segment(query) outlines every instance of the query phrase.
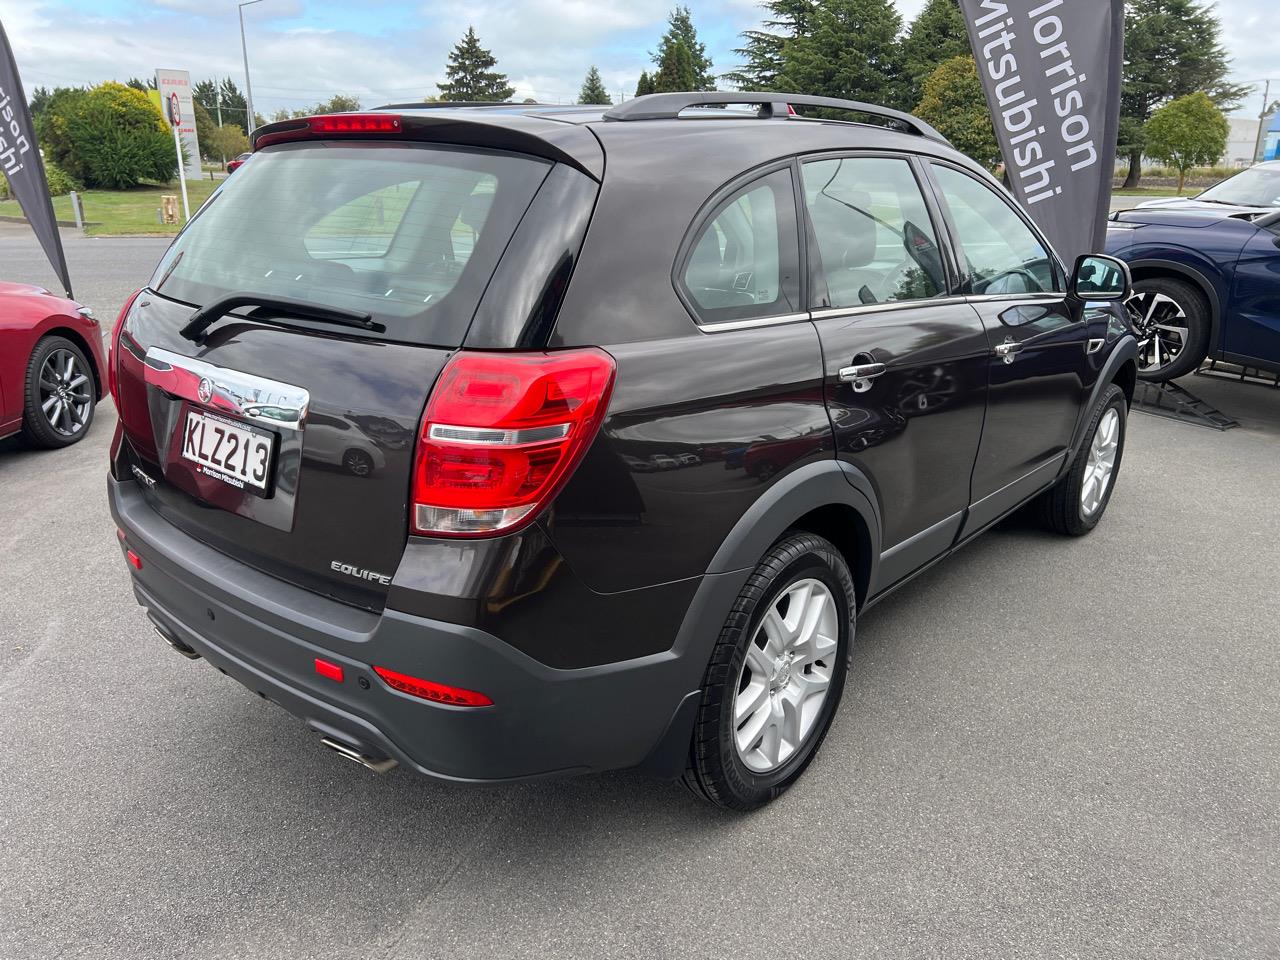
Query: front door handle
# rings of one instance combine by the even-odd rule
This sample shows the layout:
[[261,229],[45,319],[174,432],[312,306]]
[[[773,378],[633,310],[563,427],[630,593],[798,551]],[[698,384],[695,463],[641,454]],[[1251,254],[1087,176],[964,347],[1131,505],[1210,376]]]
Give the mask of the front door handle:
[[994,351],[995,355],[1002,358],[1006,364],[1012,364],[1017,356],[1023,349],[1023,344],[1010,340],[995,346]]
[[869,362],[850,366],[839,370],[838,377],[841,382],[852,384],[855,393],[865,393],[871,389],[873,380],[882,376],[887,372],[887,365],[879,362]]

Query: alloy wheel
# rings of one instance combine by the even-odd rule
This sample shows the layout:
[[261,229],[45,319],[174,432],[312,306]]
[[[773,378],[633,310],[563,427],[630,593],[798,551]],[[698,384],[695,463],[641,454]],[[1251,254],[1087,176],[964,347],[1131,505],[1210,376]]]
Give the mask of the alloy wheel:
[[1120,416],[1115,407],[1107,409],[1099,423],[1090,446],[1086,468],[1082,483],[1081,504],[1084,516],[1089,519],[1099,510],[1110,487],[1119,450],[1120,432]]
[[81,363],[70,350],[59,349],[52,352],[41,367],[39,379],[39,393],[41,410],[50,427],[64,437],[75,436],[83,430],[87,421],[92,400],[91,393],[91,379],[81,367]]
[[788,586],[771,604],[749,645],[737,686],[734,708],[734,741],[738,756],[747,768],[757,774],[766,774],[782,766],[796,753],[815,730],[832,681],[839,636],[839,610],[830,589],[821,580],[805,579]]
[[1189,323],[1185,309],[1168,295],[1154,291],[1135,292],[1127,302],[1131,322],[1139,338],[1137,362],[1141,373],[1152,373],[1172,364],[1187,346],[1190,338]]

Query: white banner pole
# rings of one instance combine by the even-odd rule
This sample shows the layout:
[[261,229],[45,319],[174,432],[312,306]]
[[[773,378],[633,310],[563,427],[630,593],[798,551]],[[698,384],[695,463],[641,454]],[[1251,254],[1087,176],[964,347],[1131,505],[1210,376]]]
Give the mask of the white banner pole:
[[175,149],[177,157],[183,207],[184,223],[190,220],[189,206],[185,170],[185,159],[182,149],[177,124],[172,127],[174,137]]

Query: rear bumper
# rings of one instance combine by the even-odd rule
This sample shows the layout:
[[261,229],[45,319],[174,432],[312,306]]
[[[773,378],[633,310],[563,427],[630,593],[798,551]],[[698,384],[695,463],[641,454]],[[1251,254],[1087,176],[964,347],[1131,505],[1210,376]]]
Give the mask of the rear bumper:
[[[550,668],[484,631],[389,609],[379,614],[351,607],[263,574],[200,543],[163,520],[150,508],[136,482],[108,478],[111,513],[142,564],[132,575],[135,595],[161,629],[249,688],[304,720],[314,730],[372,757],[388,757],[434,778],[462,782],[495,782],[640,766],[662,775],[681,770],[707,652],[706,644],[677,641],[669,651],[619,663],[569,670]],[[372,670],[373,665],[484,693],[494,701],[492,707],[466,708],[428,702],[391,689]],[[317,656],[343,666],[345,679],[338,683],[314,672]],[[731,583],[713,584],[714,601],[737,587]]]

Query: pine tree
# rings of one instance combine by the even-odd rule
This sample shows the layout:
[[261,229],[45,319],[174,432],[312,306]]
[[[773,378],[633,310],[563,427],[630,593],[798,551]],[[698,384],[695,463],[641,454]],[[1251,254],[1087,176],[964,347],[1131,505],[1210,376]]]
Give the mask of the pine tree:
[[901,46],[898,39],[902,21],[891,0],[825,0],[816,8],[810,33],[796,37],[783,46],[783,68],[777,80],[779,88],[805,94],[843,98],[896,107],[905,105],[904,75]]
[[656,92],[653,77],[647,72],[642,72],[636,87],[635,95],[636,97],[652,94]]
[[582,104],[612,105],[612,100],[607,91],[597,67],[592,64],[582,85],[578,102]]
[[666,45],[658,71],[653,80],[655,92],[680,92],[698,89],[693,54],[683,41],[676,40]]
[[223,79],[218,86],[218,95],[221,101],[221,107],[223,123],[235,123],[246,129],[261,125],[261,123],[248,124],[248,112],[246,99],[233,81],[229,77]]
[[1220,40],[1221,22],[1212,6],[1192,0],[1128,0],[1126,7],[1126,39],[1124,81],[1121,103],[1120,150],[1129,155],[1130,169],[1124,186],[1133,187],[1139,182],[1144,145],[1143,128],[1159,105],[1202,90],[1224,112],[1232,111],[1248,89],[1228,82],[1230,61]]
[[[712,71],[712,60],[707,56],[705,45],[699,41],[688,7],[678,6],[669,15],[668,28],[652,58],[659,71],[655,76],[658,92],[715,90],[716,79]],[[673,87],[665,86],[659,78],[665,70],[678,77],[679,81],[688,85]],[[679,54],[676,47],[684,46],[685,54]],[[685,60],[689,61],[687,67],[683,65]]]
[[785,45],[794,38],[809,34],[816,7],[816,0],[772,0],[762,5],[769,15],[763,25],[763,29],[744,31],[741,35],[745,44],[733,52],[745,61],[741,67],[724,75],[725,79],[741,90],[771,91],[781,89],[777,82],[784,65]]
[[508,84],[506,75],[495,71],[496,61],[491,52],[481,46],[473,27],[469,27],[467,33],[449,54],[446,69],[447,82],[437,84],[442,97],[447,101],[470,102],[499,102],[509,100],[516,91]]
[[922,95],[924,82],[944,63],[956,57],[971,56],[971,47],[964,18],[957,0],[928,0],[917,16],[912,22],[902,43],[904,68],[908,85],[907,100],[911,105],[919,104]]

